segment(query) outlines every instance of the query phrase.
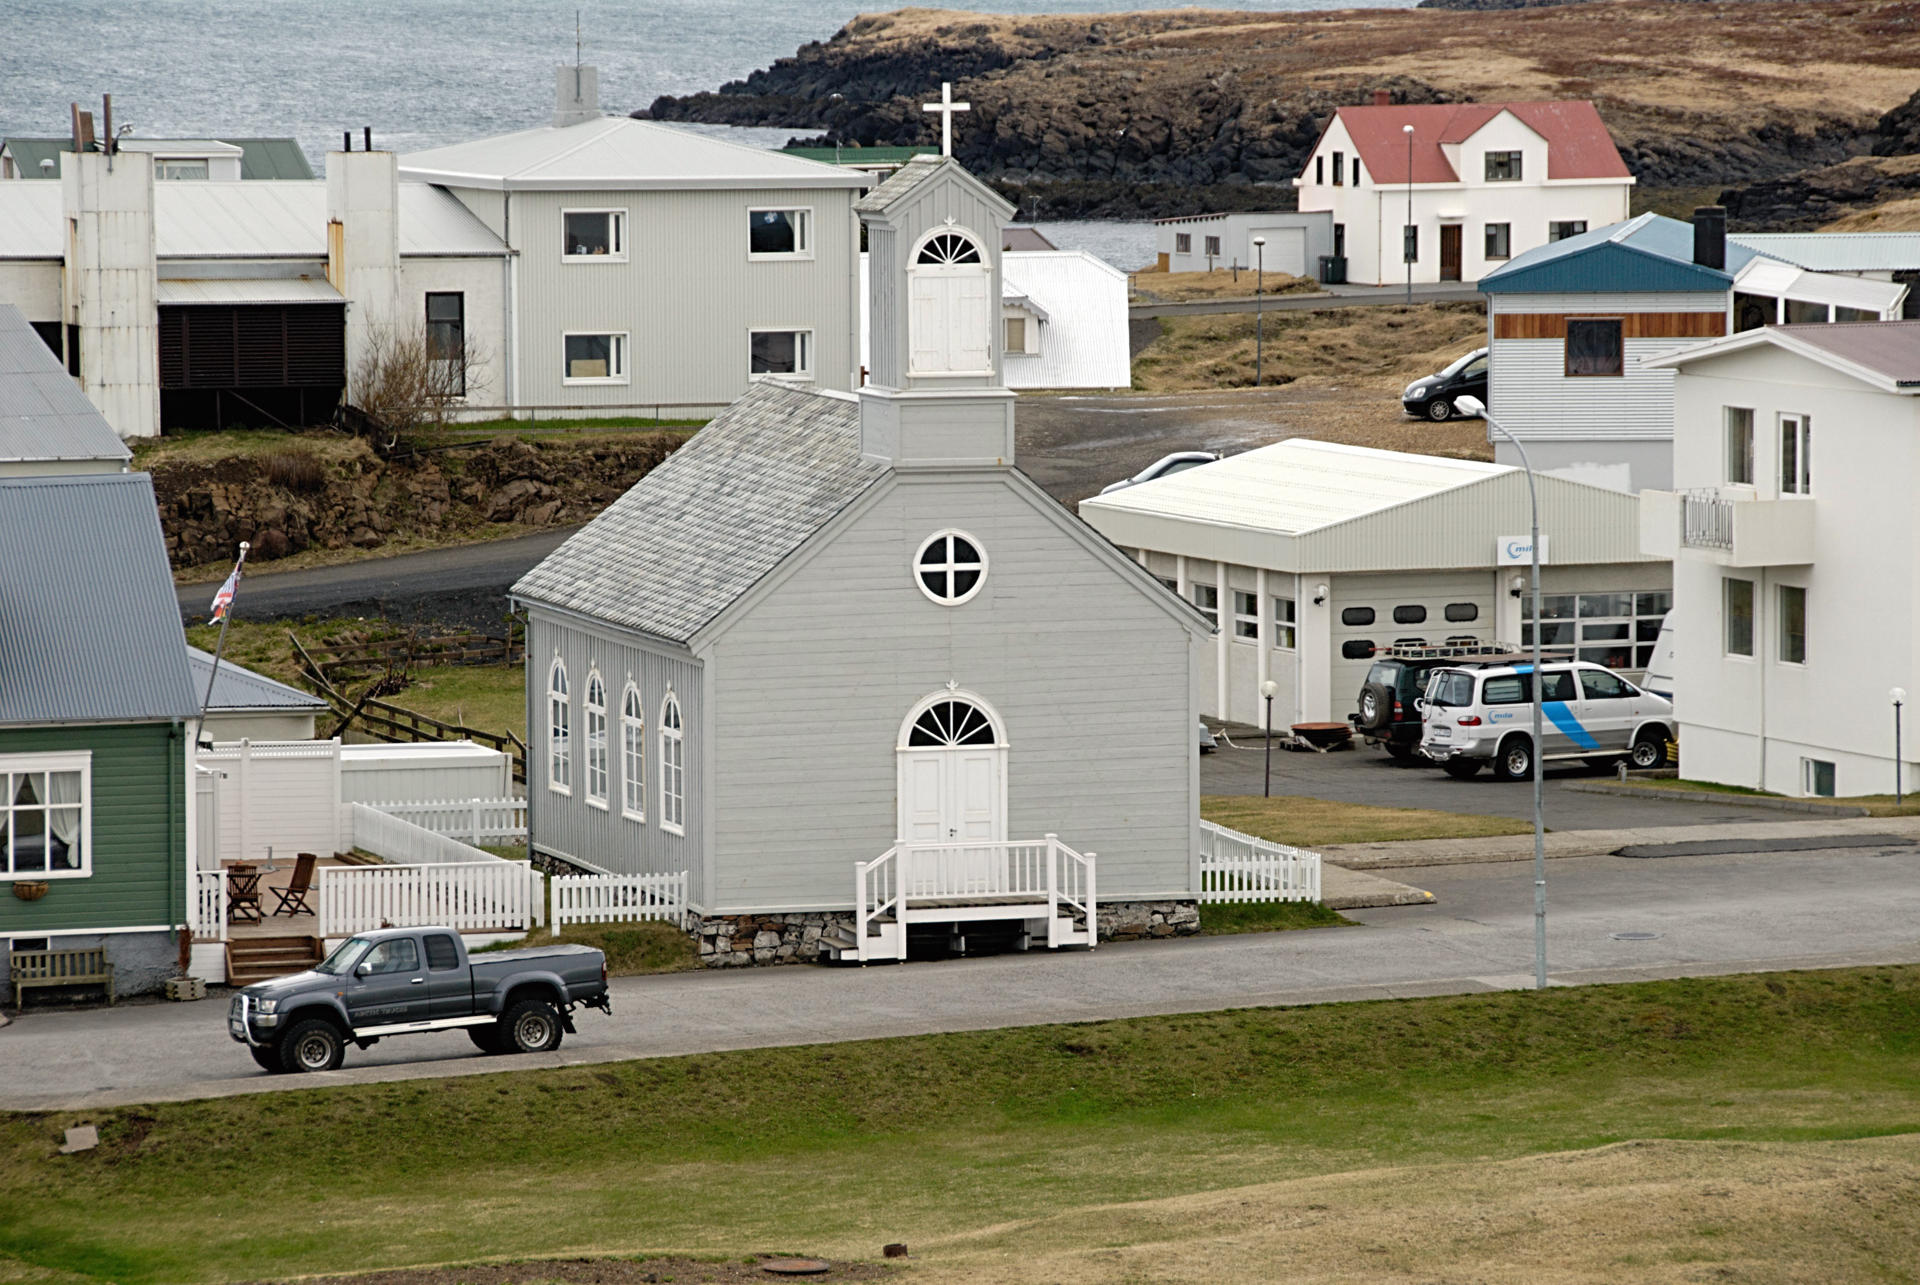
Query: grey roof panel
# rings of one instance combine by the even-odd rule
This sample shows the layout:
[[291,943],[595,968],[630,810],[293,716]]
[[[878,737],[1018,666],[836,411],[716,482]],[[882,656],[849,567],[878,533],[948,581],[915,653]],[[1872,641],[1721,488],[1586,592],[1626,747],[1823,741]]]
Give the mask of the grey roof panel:
[[0,303],[0,463],[37,461],[127,461],[132,457],[129,449],[67,372],[59,359],[13,305]]
[[1759,253],[1730,239],[1726,248],[1726,268],[1721,271],[1693,263],[1693,225],[1649,212],[1628,220],[1530,249],[1479,280],[1482,293],[1550,293],[1716,291],[1730,289],[1734,275]]
[[[241,177],[246,180],[314,179],[315,175],[308,159],[296,140],[290,137],[216,138],[241,149]],[[13,136],[2,140],[22,174],[29,178],[41,177],[39,165],[42,159],[53,161],[50,177],[59,177],[61,151],[71,149],[71,140],[66,138]],[[170,142],[189,142],[194,140],[141,139],[136,141],[143,144],[164,144]]]
[[177,720],[197,714],[178,608],[149,476],[141,472],[45,478],[0,479],[0,638],[0,725]]
[[[207,707],[209,712],[230,712],[247,710],[324,711],[330,706],[321,698],[236,665],[231,659],[223,657],[213,684],[212,697]],[[186,652],[196,699],[204,698],[214,659],[211,653],[188,645]]]
[[864,458],[860,451],[858,402],[848,397],[765,382],[754,387],[518,582],[510,592],[518,599],[588,615],[672,641],[686,642],[889,471],[884,463]]
[[1729,234],[1729,242],[1741,244],[1758,253],[1813,271],[1845,273],[1920,269],[1920,232],[1848,233],[1812,232],[1805,233]]
[[1827,352],[1838,358],[1876,372],[1902,387],[1920,385],[1920,321],[1876,321],[1853,323],[1783,325],[1769,329]]

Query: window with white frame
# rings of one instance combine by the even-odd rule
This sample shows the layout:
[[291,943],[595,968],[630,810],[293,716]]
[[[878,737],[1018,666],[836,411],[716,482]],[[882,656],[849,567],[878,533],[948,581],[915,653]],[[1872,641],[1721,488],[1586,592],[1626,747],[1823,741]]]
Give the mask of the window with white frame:
[[1811,495],[1811,425],[1809,416],[1797,414],[1782,414],[1780,418],[1781,459],[1780,486],[1781,494]]
[[1194,604],[1216,628],[1219,623],[1219,592],[1216,585],[1196,583],[1191,586]]
[[1490,182],[1517,181],[1522,180],[1522,152],[1517,150],[1491,151],[1485,153],[1485,181]]
[[1181,254],[1190,254],[1192,249],[1192,240],[1191,233],[1175,233],[1175,252]]
[[49,754],[0,756],[0,876],[3,880],[85,877],[91,873],[91,756],[87,751]]
[[945,606],[957,606],[971,599],[983,585],[987,569],[987,560],[980,543],[967,533],[955,530],[945,530],[928,537],[916,553],[914,564],[916,583],[931,600]]
[[571,770],[570,709],[568,682],[564,663],[556,657],[550,670],[548,693],[548,714],[549,788],[558,793],[571,794]]
[[1807,603],[1805,586],[1782,585],[1778,587],[1778,659],[1783,664],[1804,665],[1807,660]]
[[1583,234],[1589,229],[1585,220],[1573,220],[1571,221],[1551,221],[1549,225],[1548,242],[1555,242]]
[[636,685],[630,681],[624,689],[621,713],[621,758],[623,815],[634,821],[645,821],[645,727],[642,698]]
[[813,373],[813,332],[809,330],[750,330],[750,376],[778,375],[810,378]]
[[811,210],[803,208],[791,209],[753,209],[748,212],[749,238],[749,257],[755,259],[783,259],[810,258],[813,254],[811,235]]
[[1315,156],[1315,183],[1323,185],[1325,182],[1325,158],[1322,156]]
[[1511,258],[1511,224],[1506,222],[1486,224],[1484,228],[1484,256],[1487,260]]
[[575,209],[562,211],[564,240],[563,260],[602,263],[624,261],[627,256],[626,221],[628,212],[624,209]]
[[1723,582],[1724,651],[1729,656],[1753,657],[1754,652],[1754,581],[1735,578],[1726,578]]
[[1259,597],[1254,593],[1236,590],[1233,594],[1235,638],[1254,640],[1259,637]]
[[207,181],[210,176],[209,162],[204,159],[158,159],[155,165],[155,179],[161,181]]
[[1754,481],[1754,412],[1751,408],[1725,407],[1726,480],[1729,484],[1752,485]]
[[[1623,671],[1644,670],[1650,662],[1661,624],[1673,602],[1669,591],[1620,591],[1576,594],[1546,594],[1541,599],[1541,645],[1558,651],[1560,657],[1588,661]],[[1534,633],[1532,602],[1530,596],[1522,600],[1522,646],[1532,645]],[[1460,624],[1477,616],[1467,616],[1448,607],[1447,618]]]
[[1836,797],[1836,766],[1834,762],[1803,757],[1803,793],[1816,797]]
[[1274,609],[1274,633],[1272,646],[1277,649],[1291,650],[1297,647],[1297,607],[1295,599],[1287,597],[1274,597],[1273,601]]
[[1344,153],[1340,151],[1333,151],[1332,156],[1332,186],[1344,186]]
[[1016,316],[1004,317],[1004,351],[1010,354],[1026,353],[1027,335],[1027,318]]
[[1204,237],[1204,244],[1205,254],[1209,257],[1219,257],[1221,253],[1221,238],[1216,235],[1209,235]]
[[660,821],[662,828],[677,834],[684,834],[684,734],[679,703],[673,693],[668,693],[663,704],[660,731],[660,778],[661,802]]
[[628,382],[627,359],[628,334],[623,333],[569,333],[564,336],[564,384],[624,384]]
[[603,809],[608,806],[608,748],[606,699],[604,683],[597,670],[590,672],[583,702],[584,726],[586,745],[586,801]]

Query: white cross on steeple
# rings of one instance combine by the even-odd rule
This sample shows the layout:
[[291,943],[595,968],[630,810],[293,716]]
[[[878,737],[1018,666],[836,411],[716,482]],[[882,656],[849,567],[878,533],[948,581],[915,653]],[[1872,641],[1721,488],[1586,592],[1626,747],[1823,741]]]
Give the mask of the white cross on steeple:
[[970,111],[970,104],[966,102],[953,102],[951,95],[951,82],[943,82],[941,101],[936,103],[923,104],[923,112],[940,112],[942,119],[942,155],[950,157],[952,153],[952,122],[954,113]]

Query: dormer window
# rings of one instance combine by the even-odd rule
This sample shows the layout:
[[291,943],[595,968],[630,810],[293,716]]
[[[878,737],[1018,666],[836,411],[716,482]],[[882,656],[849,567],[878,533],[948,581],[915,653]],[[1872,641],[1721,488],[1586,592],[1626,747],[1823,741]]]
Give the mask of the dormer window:
[[1485,153],[1485,178],[1487,182],[1497,182],[1518,181],[1522,180],[1522,152],[1516,150]]

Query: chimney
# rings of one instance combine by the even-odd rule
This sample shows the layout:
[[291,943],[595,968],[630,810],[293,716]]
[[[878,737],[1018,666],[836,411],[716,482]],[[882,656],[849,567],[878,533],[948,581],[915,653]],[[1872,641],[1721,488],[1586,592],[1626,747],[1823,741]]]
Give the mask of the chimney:
[[1703,206],[1696,208],[1693,217],[1694,243],[1693,261],[1698,265],[1724,271],[1726,262],[1726,211],[1724,206]]
[[597,67],[577,64],[556,66],[556,105],[551,124],[557,129],[597,119],[602,115],[598,105],[597,80]]
[[1389,90],[1376,88],[1373,92],[1373,105],[1377,107],[1391,106],[1391,95]]

